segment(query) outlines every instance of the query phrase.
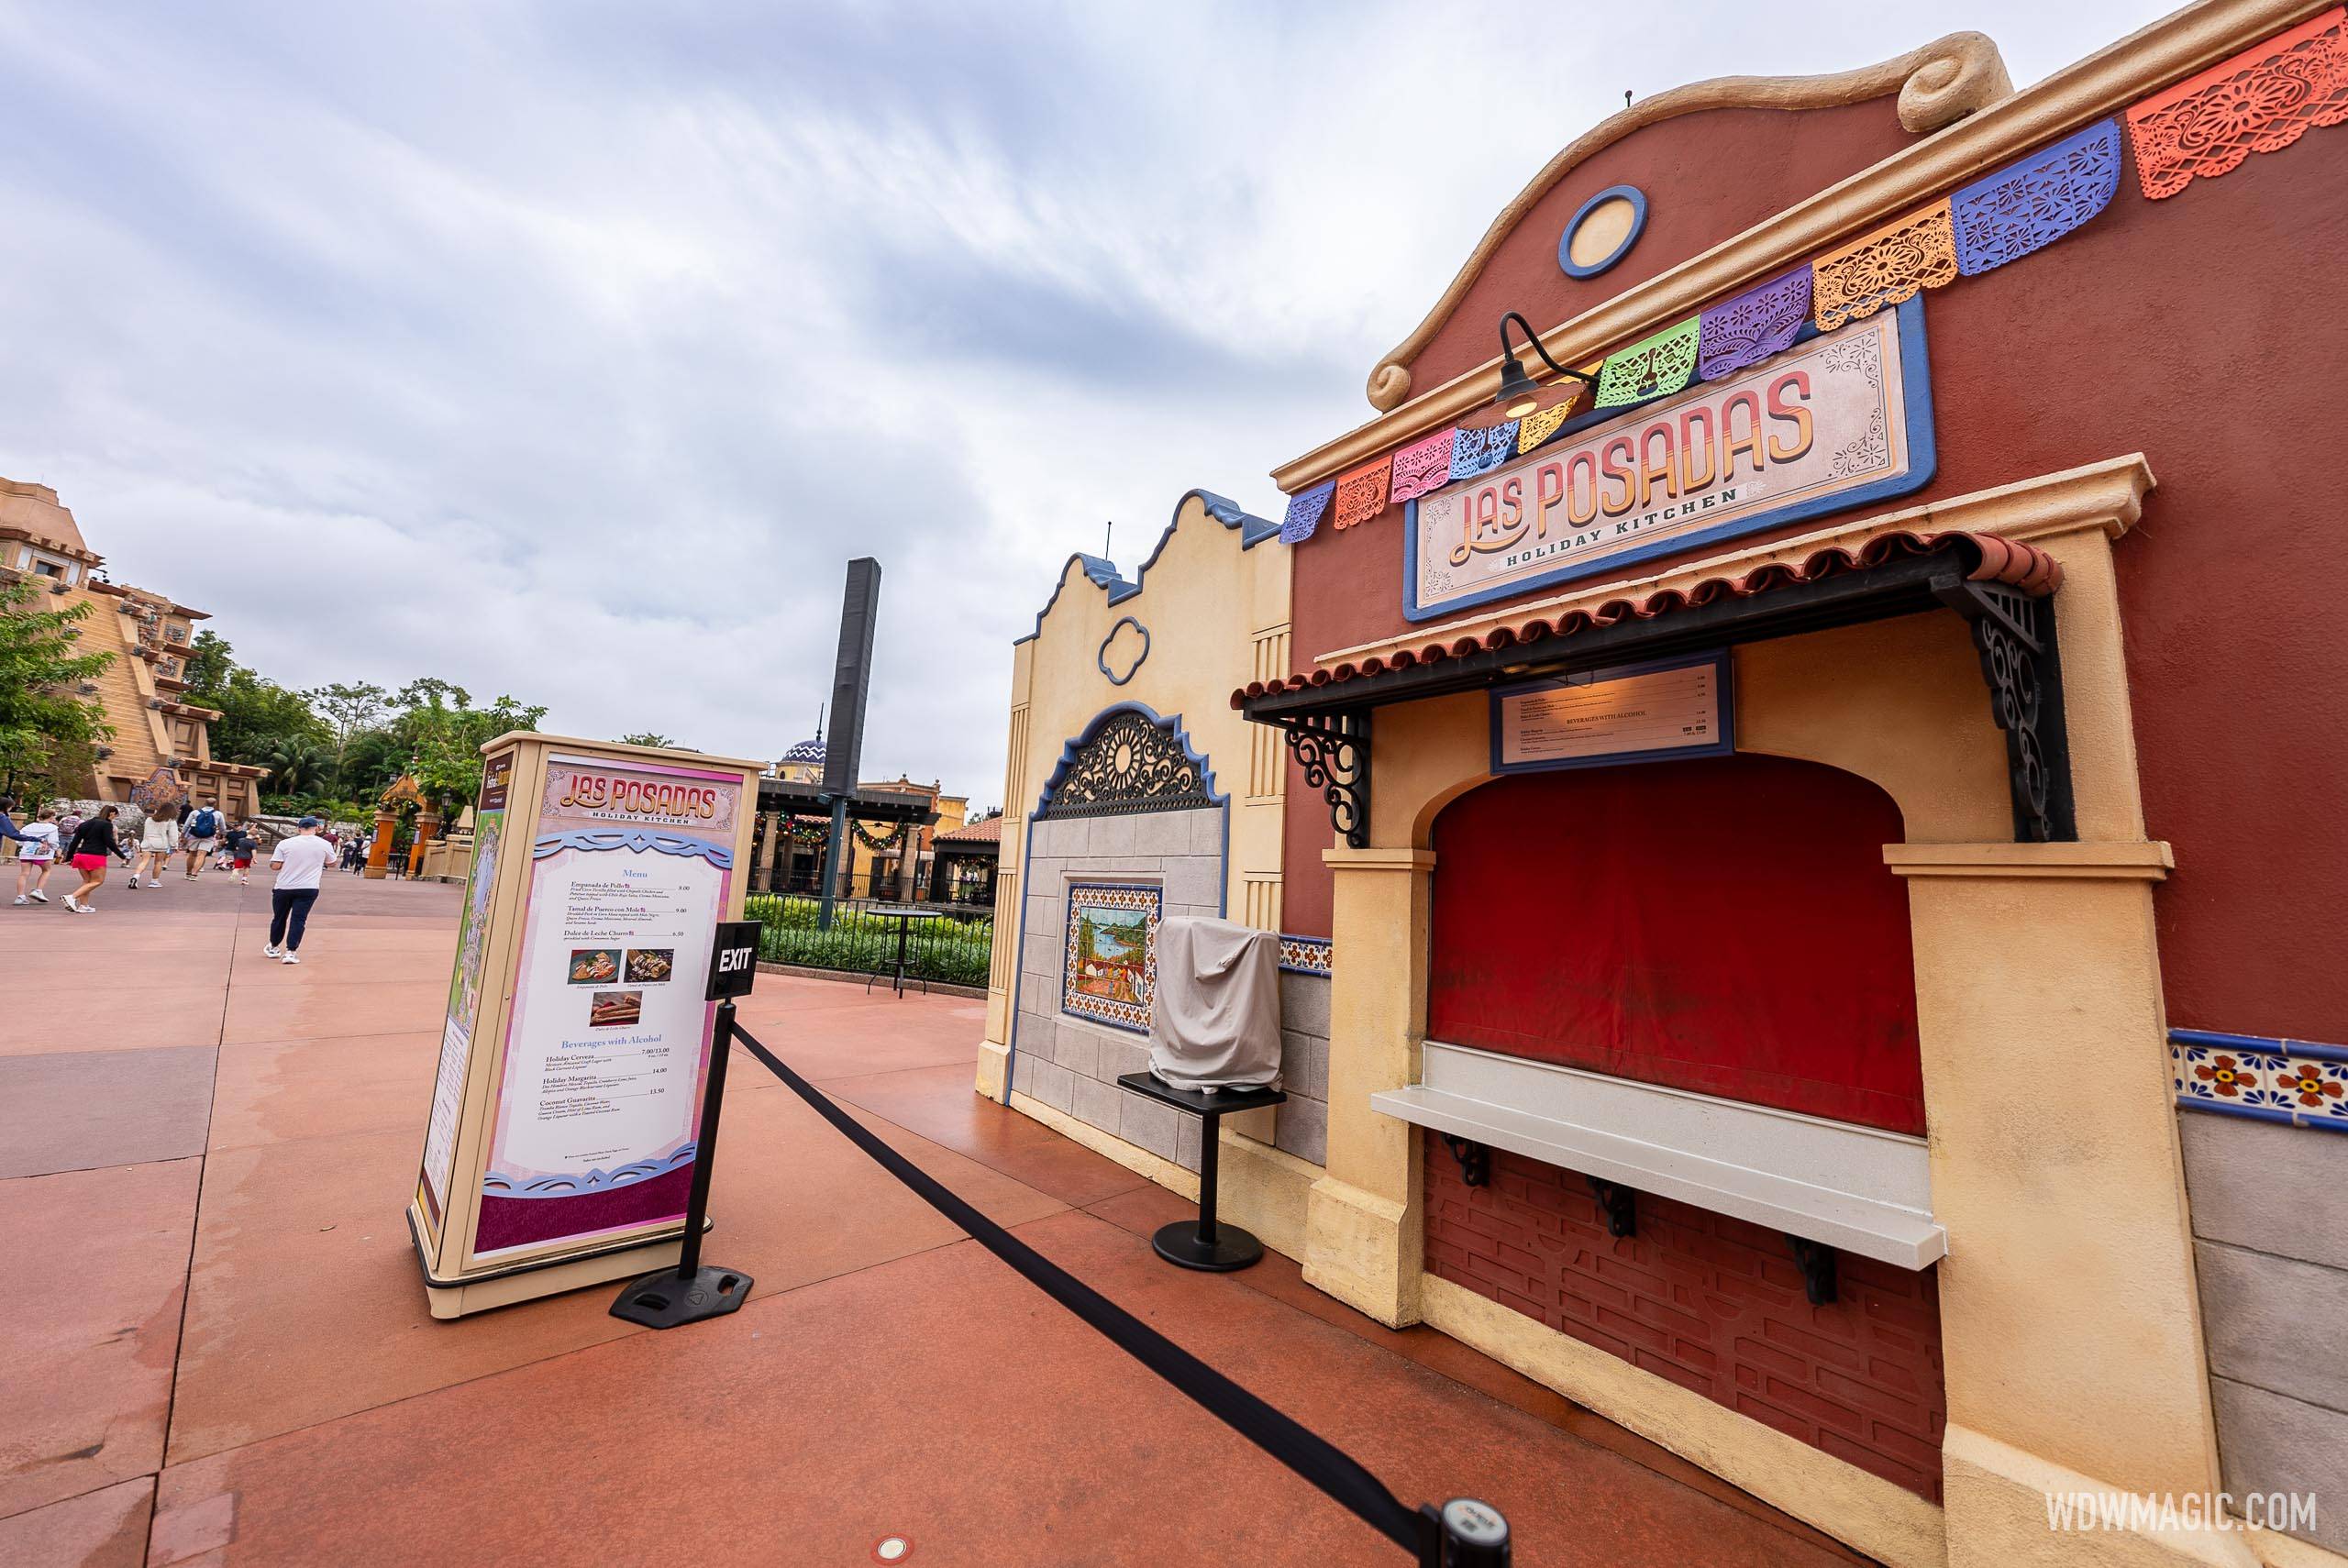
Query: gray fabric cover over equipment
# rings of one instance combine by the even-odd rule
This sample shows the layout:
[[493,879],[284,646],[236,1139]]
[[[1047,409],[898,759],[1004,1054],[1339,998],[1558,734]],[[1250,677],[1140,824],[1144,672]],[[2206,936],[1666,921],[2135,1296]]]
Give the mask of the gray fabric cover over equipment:
[[1168,917],[1160,921],[1157,937],[1157,972],[1149,1043],[1151,1073],[1177,1088],[1199,1089],[1273,1085],[1279,1079],[1282,1040],[1279,977],[1278,935],[1214,918]]

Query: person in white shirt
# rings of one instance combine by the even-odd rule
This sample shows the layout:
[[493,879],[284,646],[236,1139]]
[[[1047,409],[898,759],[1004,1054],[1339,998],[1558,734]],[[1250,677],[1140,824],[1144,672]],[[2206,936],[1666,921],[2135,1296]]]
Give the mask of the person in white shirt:
[[271,865],[276,869],[270,934],[263,953],[289,965],[299,963],[297,953],[303,940],[310,911],[319,893],[322,871],[333,855],[331,848],[318,834],[321,819],[306,815],[299,820],[297,835],[281,840],[272,850]]
[[142,829],[138,858],[133,864],[127,886],[137,889],[144,876],[147,888],[159,888],[161,871],[167,868],[179,845],[180,831],[176,816],[156,811],[147,816]]
[[50,901],[42,887],[57,858],[60,840],[55,810],[42,807],[32,821],[22,827],[15,905]]

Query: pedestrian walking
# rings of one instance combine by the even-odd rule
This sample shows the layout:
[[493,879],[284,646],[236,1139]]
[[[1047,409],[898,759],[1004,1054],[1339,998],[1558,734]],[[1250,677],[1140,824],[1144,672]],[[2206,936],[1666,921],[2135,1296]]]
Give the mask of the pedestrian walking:
[[[143,876],[147,888],[161,888],[160,873],[169,866],[179,841],[179,829],[176,818],[169,813],[154,812],[149,814],[142,828],[138,849],[127,885],[134,889],[139,887]],[[113,813],[110,808],[105,814],[111,823]]]
[[196,880],[205,861],[212,854],[224,823],[223,816],[216,806],[206,805],[194,811],[185,821],[183,831],[183,842],[185,852],[185,878],[192,881]]
[[296,965],[309,914],[320,890],[322,872],[333,855],[329,845],[317,835],[321,819],[305,815],[297,822],[298,834],[277,843],[270,861],[276,869],[270,934],[263,953],[288,965]]
[[94,906],[86,900],[104,882],[108,854],[120,856],[127,865],[133,857],[116,838],[116,827],[118,807],[105,804],[95,816],[83,820],[69,841],[66,853],[71,863],[84,879],[64,900],[66,908],[75,913],[96,912]]
[[[20,839],[15,904],[22,907],[29,902],[48,903],[49,900],[43,887],[60,851],[60,836],[53,808],[43,808],[16,835]],[[0,811],[0,821],[6,820],[7,813]]]
[[230,866],[240,886],[249,885],[250,867],[257,845],[254,834],[255,823],[249,820],[229,826],[226,835],[226,847]]

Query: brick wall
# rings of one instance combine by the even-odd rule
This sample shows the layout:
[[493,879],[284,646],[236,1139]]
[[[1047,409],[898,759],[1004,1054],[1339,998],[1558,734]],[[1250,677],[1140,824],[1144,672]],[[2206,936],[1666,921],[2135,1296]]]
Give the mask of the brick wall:
[[1583,1176],[1495,1149],[1489,1185],[1468,1188],[1438,1134],[1425,1133],[1426,1267],[1433,1273],[1937,1502],[1941,1500],[1940,1447],[1945,1421],[1936,1276],[1842,1253],[1837,1302],[1813,1308],[1783,1235],[1735,1219],[1642,1193],[1635,1237],[1611,1238]]

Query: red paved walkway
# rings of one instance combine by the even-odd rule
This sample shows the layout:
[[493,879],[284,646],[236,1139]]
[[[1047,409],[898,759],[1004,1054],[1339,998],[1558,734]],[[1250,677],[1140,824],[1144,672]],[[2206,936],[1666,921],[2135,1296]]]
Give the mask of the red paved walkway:
[[[884,1534],[913,1540],[912,1563],[1401,1563],[1401,1555],[1019,1280],[861,1156],[745,1055],[733,1074],[709,1255],[756,1275],[754,1299],[734,1317],[662,1335],[608,1318],[609,1286],[444,1324],[429,1319],[403,1222],[428,1099],[457,889],[330,878],[299,968],[261,959],[267,894],[216,876],[149,892],[108,887],[98,916],[0,905],[8,999],[0,1009],[0,1228],[14,1271],[0,1385],[0,1562],[12,1564],[865,1563]],[[1429,1330],[1391,1333],[1309,1289],[1284,1258],[1232,1277],[1184,1274],[1157,1262],[1145,1236],[1187,1207],[1113,1164],[969,1092],[983,1006],[768,975],[744,1011],[751,1029],[936,1176],[1133,1310],[1348,1449],[1409,1501],[1473,1491],[1512,1516],[1525,1564],[1813,1564],[1849,1559],[1812,1533]]]

